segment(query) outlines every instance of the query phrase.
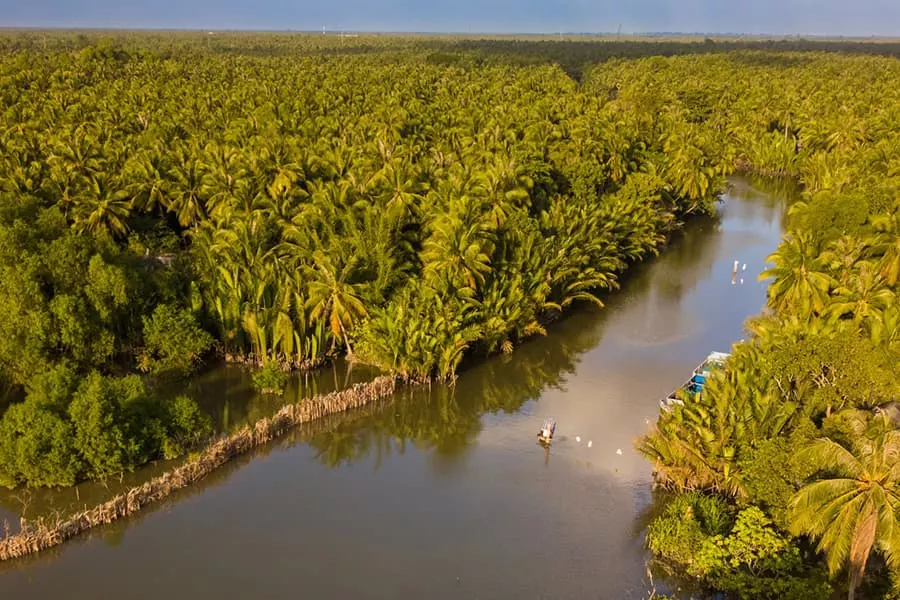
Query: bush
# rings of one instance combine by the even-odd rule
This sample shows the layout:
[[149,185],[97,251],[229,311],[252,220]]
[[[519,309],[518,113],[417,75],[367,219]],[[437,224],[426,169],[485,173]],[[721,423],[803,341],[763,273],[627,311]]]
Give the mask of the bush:
[[730,529],[733,517],[733,509],[720,497],[692,493],[678,495],[667,506],[663,514],[652,521],[648,528],[647,542],[649,548],[654,554],[672,564],[690,566],[706,539],[713,535],[726,532]]
[[11,406],[0,421],[0,485],[12,488],[22,484],[37,486],[63,486],[74,485],[81,473],[83,465],[79,454],[74,447],[73,428],[71,422],[51,408],[29,397],[25,402]]
[[47,371],[33,376],[25,385],[26,392],[28,399],[46,407],[53,407],[62,411],[66,411],[79,384],[79,378],[75,371],[66,363],[60,363]]
[[828,597],[831,591],[823,569],[806,569],[795,541],[776,528],[761,509],[753,507],[742,510],[734,517],[734,510],[721,497],[692,493],[678,495],[648,527],[647,543],[649,547],[671,574],[690,577],[705,587],[728,593],[732,597],[744,600],[773,599],[811,600]]
[[97,373],[91,373],[76,393],[68,409],[74,427],[75,446],[82,456],[87,466],[87,475],[92,478],[100,478],[129,471],[138,463],[148,442],[146,437],[153,428],[141,423],[134,423],[130,417],[135,413],[142,413],[143,405],[147,400],[146,391],[139,377],[131,376],[122,379],[106,378]]
[[[747,493],[746,503],[762,507],[773,520],[777,526],[784,530],[788,528],[788,507],[790,499],[798,489],[797,484],[803,481],[812,474],[815,468],[799,457],[796,449],[802,447],[820,434],[809,419],[798,419],[790,435],[760,441],[753,447],[749,448],[746,454],[739,462],[739,469],[742,475],[742,482]],[[772,465],[778,465],[777,469]]]
[[283,394],[288,378],[287,374],[274,361],[270,361],[252,376],[253,384],[257,389],[266,394]]
[[0,422],[0,484],[7,487],[71,485],[85,478],[102,478],[127,472],[160,456],[170,459],[181,455],[208,439],[213,431],[212,422],[189,397],[181,396],[167,402],[160,402],[150,395],[140,377],[134,376],[118,378],[92,373],[78,385],[73,370],[59,366],[28,381],[26,401],[8,407]]
[[187,309],[180,309],[168,304],[160,304],[154,311],[151,317],[144,317],[144,347],[138,356],[139,369],[154,374],[172,374],[179,375],[189,373],[195,366],[197,362],[213,345],[213,337],[200,327],[191,311]]
[[184,454],[209,438],[213,432],[212,422],[209,416],[202,412],[196,402],[186,396],[181,395],[165,405],[166,413],[167,435],[162,445],[163,456],[167,459],[172,459]]

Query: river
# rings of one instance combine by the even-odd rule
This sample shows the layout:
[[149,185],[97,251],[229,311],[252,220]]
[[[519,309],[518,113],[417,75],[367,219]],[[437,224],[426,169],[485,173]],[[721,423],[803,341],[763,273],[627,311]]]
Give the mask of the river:
[[[620,290],[604,299],[606,308],[582,308],[550,327],[547,336],[529,341],[510,355],[488,359],[464,371],[454,388],[405,389],[389,408],[330,418],[309,426],[222,469],[201,484],[132,519],[113,524],[33,558],[0,565],[0,591],[7,598],[84,600],[101,598],[213,600],[290,597],[392,599],[647,598],[649,590],[642,530],[651,501],[650,465],[634,450],[634,442],[658,416],[658,400],[685,380],[710,350],[725,351],[744,335],[743,320],[764,308],[765,284],[756,279],[781,236],[785,200],[780,194],[761,192],[737,177],[720,208],[720,219],[695,219],[661,256],[630,271]],[[560,423],[550,451],[536,444],[535,433],[547,415]],[[733,260],[747,265],[732,284]]]

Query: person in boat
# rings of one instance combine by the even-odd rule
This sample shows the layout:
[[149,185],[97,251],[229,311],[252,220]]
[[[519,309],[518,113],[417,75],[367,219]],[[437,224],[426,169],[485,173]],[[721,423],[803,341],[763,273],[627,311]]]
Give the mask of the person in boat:
[[538,434],[542,441],[549,442],[552,438],[555,431],[556,423],[553,418],[547,418]]

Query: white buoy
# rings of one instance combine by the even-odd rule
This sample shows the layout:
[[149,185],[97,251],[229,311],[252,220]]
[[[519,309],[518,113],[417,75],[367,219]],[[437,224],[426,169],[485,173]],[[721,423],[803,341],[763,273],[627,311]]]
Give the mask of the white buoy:
[[623,453],[621,449],[617,449],[616,454],[618,455],[622,455]]
[[592,441],[588,441],[587,446],[588,448],[592,447]]
[[744,283],[744,279],[742,278],[740,278],[740,284],[743,285]]
[[747,267],[747,265],[745,262],[742,267],[742,271],[746,271]]
[[580,443],[581,441],[581,440],[580,436],[576,436],[576,442]]

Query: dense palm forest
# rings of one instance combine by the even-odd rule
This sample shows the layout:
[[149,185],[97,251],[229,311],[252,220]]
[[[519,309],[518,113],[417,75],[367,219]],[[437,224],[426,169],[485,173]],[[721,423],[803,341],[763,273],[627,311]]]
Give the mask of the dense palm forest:
[[648,543],[660,568],[697,586],[747,598],[821,598],[835,586],[887,597],[900,559],[899,437],[894,422],[900,352],[900,149],[895,131],[900,118],[900,66],[890,45],[699,43],[612,44],[364,38],[277,35],[126,34],[108,41],[81,34],[10,33],[0,43],[0,373],[7,405],[0,423],[0,485],[60,485],[122,473],[158,456],[176,457],[208,437],[211,425],[191,399],[160,400],[152,391],[158,380],[187,375],[214,356],[267,369],[312,368],[339,354],[415,381],[452,381],[463,359],[510,351],[576,302],[600,303],[629,265],[655,254],[692,215],[713,214],[727,174],[737,169],[800,181],[804,197],[791,208],[789,233],[771,260],[770,306],[704,394],[665,414],[640,445],[670,496],[649,526]]

